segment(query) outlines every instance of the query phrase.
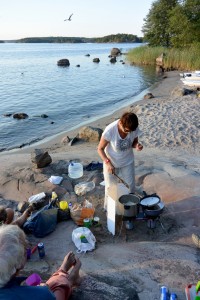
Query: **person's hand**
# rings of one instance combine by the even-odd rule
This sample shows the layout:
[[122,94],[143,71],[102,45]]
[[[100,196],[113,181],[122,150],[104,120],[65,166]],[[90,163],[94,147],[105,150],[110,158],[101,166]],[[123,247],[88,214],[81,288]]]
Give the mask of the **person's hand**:
[[143,149],[143,145],[139,143],[137,143],[135,148],[137,151],[141,151]]
[[107,164],[108,172],[112,174],[114,174],[115,169],[111,162],[108,162]]

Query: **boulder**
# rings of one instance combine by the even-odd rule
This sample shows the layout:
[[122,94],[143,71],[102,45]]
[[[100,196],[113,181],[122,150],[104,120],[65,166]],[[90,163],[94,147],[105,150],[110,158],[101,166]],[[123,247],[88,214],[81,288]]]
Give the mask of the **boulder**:
[[180,97],[194,93],[194,90],[193,89],[189,89],[180,87],[175,87],[172,92],[171,95],[175,97]]
[[111,52],[111,56],[117,56],[122,54],[119,48],[112,48]]
[[95,58],[94,57],[93,62],[98,63],[100,62],[100,59],[99,58]]
[[60,66],[69,66],[70,64],[69,60],[67,59],[62,59],[58,61],[57,60],[57,65]]
[[148,94],[144,95],[144,99],[149,99],[154,98],[153,94],[151,93],[146,93]]
[[111,63],[116,63],[117,59],[116,61],[116,57],[112,57],[110,60]]
[[28,115],[25,113],[15,113],[13,116],[13,118],[18,119],[24,119],[28,118]]
[[164,63],[164,53],[163,53],[158,57],[156,59],[156,65],[159,66],[163,67]]
[[86,126],[82,128],[81,128],[78,134],[78,137],[86,141],[91,142],[96,142],[100,141],[100,140],[103,130],[99,128],[95,128],[90,126]]
[[31,154],[31,160],[33,164],[36,164],[37,168],[42,168],[48,166],[52,161],[52,159],[48,152],[49,151],[46,151],[42,149],[35,149]]

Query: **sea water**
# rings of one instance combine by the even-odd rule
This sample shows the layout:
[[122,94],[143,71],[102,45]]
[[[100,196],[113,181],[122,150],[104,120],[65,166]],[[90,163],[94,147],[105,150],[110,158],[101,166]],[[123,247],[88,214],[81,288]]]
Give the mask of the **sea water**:
[[[154,68],[133,66],[128,63],[123,64],[121,60],[126,61],[126,55],[119,56],[115,64],[110,63],[109,55],[113,47],[120,48],[124,54],[130,49],[142,45],[140,44],[58,44],[40,43],[36,44],[32,43],[27,44],[19,43],[0,43],[0,64],[1,68],[0,77],[0,95],[1,100],[0,113],[0,151],[11,149],[24,146],[84,124],[86,124],[96,119],[110,114],[118,109],[134,102],[135,96],[145,90],[157,80]],[[20,112],[26,113],[29,117],[23,120],[17,120],[12,117],[5,117],[5,114],[21,113]],[[70,62],[70,67],[57,67],[57,61],[63,58],[67,58]],[[99,57],[100,63],[94,63],[93,59]],[[41,114],[46,114],[49,118],[42,118]],[[90,53],[90,57],[85,55]]]

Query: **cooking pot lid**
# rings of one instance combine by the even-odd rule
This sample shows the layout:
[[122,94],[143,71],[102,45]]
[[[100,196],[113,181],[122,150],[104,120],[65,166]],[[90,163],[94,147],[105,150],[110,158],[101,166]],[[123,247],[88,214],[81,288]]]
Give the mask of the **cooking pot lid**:
[[155,205],[159,203],[160,201],[159,197],[153,196],[151,197],[147,197],[142,200],[141,200],[140,204],[143,206],[147,206],[150,207]]

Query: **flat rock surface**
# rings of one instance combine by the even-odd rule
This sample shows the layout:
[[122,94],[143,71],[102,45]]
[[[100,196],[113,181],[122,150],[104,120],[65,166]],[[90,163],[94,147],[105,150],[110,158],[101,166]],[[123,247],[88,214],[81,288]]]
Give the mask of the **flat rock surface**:
[[[199,114],[199,100],[193,95],[172,98],[171,93],[175,86],[180,85],[178,72],[173,72],[151,91],[155,98],[142,101],[132,105],[128,109],[138,111],[139,118],[142,132],[140,138],[145,147],[140,153],[135,153],[136,177],[137,192],[141,194],[145,190],[147,194],[156,193],[165,204],[164,210],[157,221],[154,229],[148,227],[147,220],[135,220],[133,230],[127,230],[124,223],[119,222],[116,235],[112,236],[107,229],[106,213],[102,210],[104,198],[104,187],[99,184],[103,179],[102,170],[90,171],[84,171],[84,176],[77,180],[69,180],[67,173],[68,164],[70,160],[77,160],[84,165],[100,160],[96,151],[97,143],[90,143],[79,141],[72,146],[62,144],[61,140],[66,134],[58,136],[52,141],[18,150],[0,154],[1,171],[0,176],[0,204],[15,208],[19,200],[27,201],[30,196],[42,192],[46,192],[50,194],[52,190],[58,191],[58,195],[64,195],[66,200],[82,202],[85,198],[95,206],[95,215],[100,217],[100,227],[90,227],[97,241],[95,250],[85,254],[78,254],[82,262],[81,274],[82,280],[81,286],[74,290],[72,299],[119,299],[160,300],[160,287],[164,285],[177,294],[179,300],[185,300],[185,286],[191,283],[196,284],[200,277],[200,251],[193,243],[191,237],[192,233],[200,234],[200,195]],[[71,250],[76,252],[76,248],[72,240],[72,231],[77,227],[71,219],[58,224],[54,232],[42,239],[38,239],[31,235],[27,236],[32,246],[41,241],[45,244],[46,255],[44,259],[39,259],[37,251],[32,255],[23,272],[28,275],[34,272],[40,273],[45,281],[60,265],[65,254]],[[52,157],[52,164],[42,170],[34,169],[31,163],[31,152],[35,147],[46,149]],[[96,183],[95,189],[84,196],[77,197],[74,192],[74,185],[79,182],[92,180]],[[121,110],[110,116],[91,123],[91,126],[103,128],[122,114]],[[60,186],[52,185],[47,179],[52,175],[64,176],[64,180]],[[78,130],[67,133],[71,138],[77,135]],[[189,118],[184,117],[189,113]]]

